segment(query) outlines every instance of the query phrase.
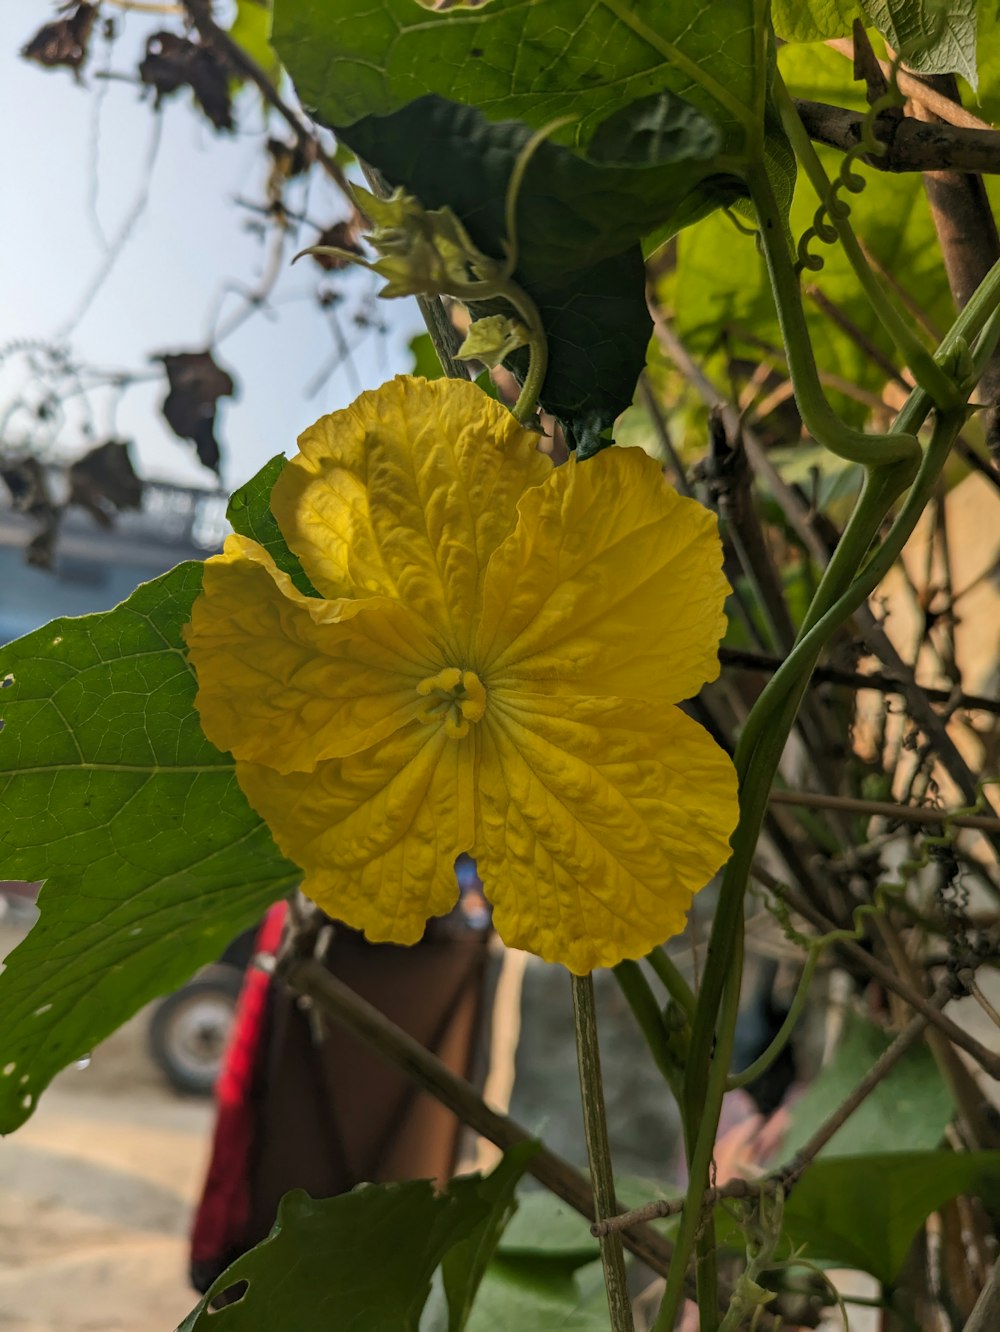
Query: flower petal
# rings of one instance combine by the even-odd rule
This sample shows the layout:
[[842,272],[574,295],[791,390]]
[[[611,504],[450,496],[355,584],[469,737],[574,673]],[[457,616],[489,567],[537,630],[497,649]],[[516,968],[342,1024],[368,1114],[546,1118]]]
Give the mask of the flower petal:
[[323,418],[299,438],[300,454],[291,460],[272,489],[272,508],[286,540],[319,591],[330,596],[381,593],[399,598],[424,619],[464,667],[479,614],[483,576],[491,554],[514,528],[518,498],[552,471],[551,461],[536,450],[536,437],[522,428],[506,409],[469,382],[399,377],[375,391],[362,394],[350,408]]
[[677,708],[633,700],[510,695],[496,691],[482,725],[484,745],[480,771],[480,824],[475,853],[487,896],[495,905],[494,922],[503,940],[580,973],[640,956],[682,930],[692,896],[731,855],[727,839],[737,820],[736,778],[732,764],[707,733]]
[[199,684],[196,703],[206,735],[219,747],[242,759],[264,762],[279,772],[308,771],[322,760],[363,750],[405,725],[426,703],[417,693],[418,682],[441,668],[422,624],[412,612],[385,597],[333,602],[302,596],[261,546],[243,537],[229,537],[223,555],[206,561],[202,595],[196,600],[185,636]]
[[462,810],[459,798],[471,796],[468,770],[462,782],[458,775],[471,762],[472,744],[446,739],[443,730],[414,724],[364,753],[320,764],[313,773],[282,776],[261,765],[237,762],[237,778],[252,807],[267,821],[279,849],[305,871],[303,891],[333,917],[365,932],[370,941],[412,944],[420,938],[429,917],[448,912],[458,898],[454,864],[457,855],[471,844],[472,809]]
[[531,690],[658,698],[670,703],[689,697],[718,674],[717,646],[725,630],[724,599],[729,589],[722,572],[722,551],[714,516],[696,502],[680,497],[664,480],[657,464],[637,448],[610,447],[583,463],[573,461],[557,469],[543,485],[527,491],[520,502],[518,527],[490,559],[476,659],[493,679]]

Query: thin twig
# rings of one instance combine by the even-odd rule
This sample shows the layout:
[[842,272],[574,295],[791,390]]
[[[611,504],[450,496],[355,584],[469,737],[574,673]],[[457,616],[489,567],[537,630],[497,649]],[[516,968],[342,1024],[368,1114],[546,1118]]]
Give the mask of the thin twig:
[[[595,999],[592,974],[582,976],[572,975],[571,980],[578,1069],[585,1134],[594,1200],[595,1220],[598,1224],[618,1211],[607,1127],[596,1018]],[[633,1319],[627,1286],[621,1233],[611,1232],[600,1236],[600,1247],[612,1332],[633,1332]]]
[[923,825],[943,825],[973,829],[1000,835],[1000,818],[960,813],[955,813],[930,807],[909,805],[883,801],[873,801],[851,797],[843,797],[811,792],[799,792],[775,789],[770,793],[769,800],[773,803],[816,809],[826,809]]
[[674,473],[676,489],[682,494],[688,497],[692,497],[693,491],[687,479],[686,471],[673,443],[669,429],[646,372],[643,372],[638,381],[638,392],[652,422],[658,443]]
[[286,103],[265,71],[232,37],[215,23],[208,0],[183,0],[192,23],[206,45],[215,47],[223,53],[229,65],[252,82],[258,89],[267,103],[281,116],[292,130],[300,144],[306,146],[351,204],[352,210],[357,211],[347,178],[339,165],[324,148],[317,135],[313,133],[306,122]]
[[[904,694],[904,687],[902,682],[882,673],[864,673],[831,666],[817,666],[810,680],[814,686],[825,684],[841,685],[856,690],[869,690],[890,694]],[[718,651],[722,666],[770,674],[783,665],[783,660],[776,656],[744,650],[723,647]],[[962,693],[957,696],[957,710],[977,710],[1000,715],[1000,699]],[[955,691],[923,686],[924,693],[929,701],[952,705],[956,704]]]
[[[598,1238],[637,1224],[681,1214],[684,1207],[684,1197],[657,1200],[591,1225],[591,1233]],[[779,1184],[780,1180],[764,1178],[753,1180],[735,1178],[724,1185],[708,1189],[703,1196],[702,1207],[709,1207],[720,1201],[730,1199],[746,1199],[759,1196],[761,1192],[774,1194]]]
[[987,1282],[982,1291],[962,1332],[994,1332],[1000,1325],[1000,1259],[998,1259],[993,1268]]
[[[801,1175],[805,1169],[860,1106],[922,1036],[929,1023],[925,1015],[917,1014],[883,1052],[845,1100],[832,1112],[805,1144],[776,1175],[788,1189]],[[941,1008],[951,997],[947,988],[941,987],[930,999],[931,1006]]]
[[[937,1028],[954,1044],[964,1050],[995,1080],[1000,1081],[1000,1052],[992,1051],[946,1015],[925,996],[901,979],[894,970],[853,939],[838,938],[832,946],[855,965],[866,971],[885,988],[898,995],[916,1012]],[[798,914],[824,934],[838,931],[839,927],[803,895],[783,884],[761,865],[755,862],[752,875]]]

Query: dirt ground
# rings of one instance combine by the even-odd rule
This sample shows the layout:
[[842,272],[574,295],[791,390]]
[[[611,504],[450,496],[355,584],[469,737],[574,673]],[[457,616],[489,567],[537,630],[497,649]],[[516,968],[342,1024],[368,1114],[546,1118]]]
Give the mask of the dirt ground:
[[[176,1096],[145,1052],[147,1015],[140,1015],[95,1051],[89,1068],[64,1071],[41,1098],[37,1113],[16,1133],[0,1141],[0,1329],[4,1332],[171,1332],[198,1300],[186,1281],[188,1227],[205,1166],[212,1124],[211,1101]],[[24,934],[0,921],[0,957]]]

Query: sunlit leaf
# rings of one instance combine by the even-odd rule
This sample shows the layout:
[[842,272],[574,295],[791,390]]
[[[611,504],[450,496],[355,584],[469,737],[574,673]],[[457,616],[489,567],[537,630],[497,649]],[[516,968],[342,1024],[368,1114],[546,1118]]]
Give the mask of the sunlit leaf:
[[662,90],[679,94],[722,125],[727,151],[743,148],[748,126],[760,124],[766,76],[766,5],[754,0],[691,7],[685,0],[605,0],[588,8],[584,23],[577,0],[496,0],[474,13],[460,6],[438,14],[409,0],[338,0],[337,5],[319,6],[312,0],[276,0],[273,39],[305,104],[333,123],[348,124],[370,114],[385,115],[430,92],[480,108],[491,120],[516,119],[539,128],[568,113],[575,123],[559,131],[560,141],[586,146],[599,123],[621,107]]
[[277,852],[263,823],[250,809],[236,783],[232,760],[204,739],[194,708],[195,679],[182,651],[180,633],[201,586],[202,566],[187,564],[140,588],[116,610],[79,619],[61,619],[0,650],[0,807],[0,878],[46,881],[39,898],[40,918],[26,939],[8,956],[0,983],[0,1131],[11,1131],[27,1118],[53,1075],[91,1049],[152,998],[181,984],[197,967],[215,959],[232,937],[254,923],[269,904],[293,889],[300,875]]

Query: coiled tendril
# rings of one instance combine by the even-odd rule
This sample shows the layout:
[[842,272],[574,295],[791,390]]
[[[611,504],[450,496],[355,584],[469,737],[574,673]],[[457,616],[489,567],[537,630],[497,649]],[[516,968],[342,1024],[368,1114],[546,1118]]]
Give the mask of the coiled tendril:
[[837,178],[831,185],[829,193],[816,210],[811,227],[804,232],[797,245],[796,273],[807,271],[817,272],[825,266],[825,258],[808,247],[814,238],[823,244],[832,245],[838,240],[838,231],[830,219],[846,220],[850,216],[851,204],[840,195],[844,191],[858,195],[866,186],[866,178],[852,169],[854,162],[861,156],[883,157],[888,146],[874,134],[878,117],[884,112],[903,105],[905,99],[898,86],[898,74],[901,58],[898,54],[892,62],[887,91],[870,106],[862,122],[859,140],[843,157]]

